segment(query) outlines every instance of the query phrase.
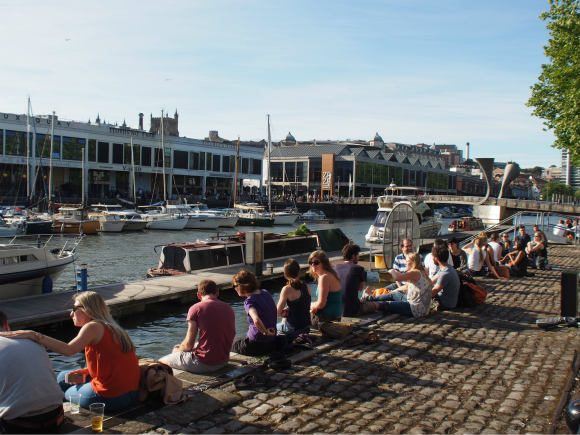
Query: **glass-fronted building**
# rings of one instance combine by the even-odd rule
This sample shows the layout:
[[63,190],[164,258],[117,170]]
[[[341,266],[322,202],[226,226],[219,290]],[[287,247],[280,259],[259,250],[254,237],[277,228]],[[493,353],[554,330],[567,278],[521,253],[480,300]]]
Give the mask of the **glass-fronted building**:
[[[54,134],[52,134],[52,116],[32,116],[27,123],[27,116],[0,112],[0,195],[2,199],[26,197],[27,188],[33,197],[46,197],[48,190],[49,166],[52,161],[52,182],[53,200],[57,202],[80,198],[84,166],[86,197],[93,200],[117,197],[132,198],[132,170],[135,170],[135,189],[143,200],[163,198],[163,161],[165,164],[167,198],[188,197],[199,200],[208,197],[224,199],[232,194],[236,160],[236,144],[221,139],[217,141],[194,139],[168,134],[164,135],[164,154],[161,148],[161,136],[153,127],[148,131],[143,129],[141,117],[138,129],[101,122],[98,117],[95,123],[87,122],[66,121],[55,117]],[[263,146],[240,145],[238,171],[239,191],[253,187],[256,192],[260,188],[262,176]],[[177,114],[174,118],[167,118],[167,124],[177,125]]]

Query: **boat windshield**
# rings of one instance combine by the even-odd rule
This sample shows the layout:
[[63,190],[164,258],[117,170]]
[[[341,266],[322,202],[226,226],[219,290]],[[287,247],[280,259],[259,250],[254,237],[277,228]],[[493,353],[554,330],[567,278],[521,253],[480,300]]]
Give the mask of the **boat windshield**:
[[389,212],[383,211],[379,211],[373,223],[374,226],[380,227],[384,227]]

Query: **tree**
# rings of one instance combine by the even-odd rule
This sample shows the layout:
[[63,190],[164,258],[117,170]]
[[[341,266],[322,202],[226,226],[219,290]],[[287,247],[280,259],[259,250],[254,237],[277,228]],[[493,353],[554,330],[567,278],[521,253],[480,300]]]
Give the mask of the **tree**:
[[542,191],[542,197],[546,200],[550,200],[553,194],[558,194],[568,196],[574,196],[575,192],[575,189],[560,182],[554,181],[549,181],[544,187]]
[[546,129],[552,130],[556,138],[553,146],[560,149],[568,149],[572,160],[576,164],[580,163],[580,0],[549,0],[550,9],[540,15],[541,19],[547,22],[550,38],[544,50],[549,63],[542,65],[538,82],[531,87],[532,94],[526,105],[534,108],[533,115],[543,119]]
[[544,168],[539,166],[534,166],[533,168],[523,169],[522,170],[523,174],[524,173],[530,174],[536,177],[541,177],[544,170]]

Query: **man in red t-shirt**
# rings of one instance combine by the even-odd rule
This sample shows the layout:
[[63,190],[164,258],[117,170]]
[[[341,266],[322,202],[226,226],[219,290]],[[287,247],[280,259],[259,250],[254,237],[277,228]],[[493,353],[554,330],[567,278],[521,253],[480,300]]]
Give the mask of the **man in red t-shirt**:
[[179,344],[175,346],[172,353],[163,357],[159,361],[177,369],[183,370],[193,373],[208,373],[222,368],[229,361],[229,355],[235,335],[235,316],[231,307],[218,299],[219,290],[215,282],[210,280],[204,280],[198,284],[197,296],[200,301],[189,308],[187,317],[188,329],[184,340]]

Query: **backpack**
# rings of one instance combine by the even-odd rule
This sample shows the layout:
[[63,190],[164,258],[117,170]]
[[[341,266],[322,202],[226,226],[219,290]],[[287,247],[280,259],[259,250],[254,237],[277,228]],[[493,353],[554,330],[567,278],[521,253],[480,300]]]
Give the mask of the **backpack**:
[[487,296],[487,291],[482,287],[476,283],[466,282],[466,286],[470,289],[473,300],[474,301],[476,305],[482,304],[484,303]]
[[472,308],[479,304],[484,303],[487,295],[487,291],[479,285],[476,282],[470,274],[458,273],[460,280],[460,287],[457,306],[459,307]]

